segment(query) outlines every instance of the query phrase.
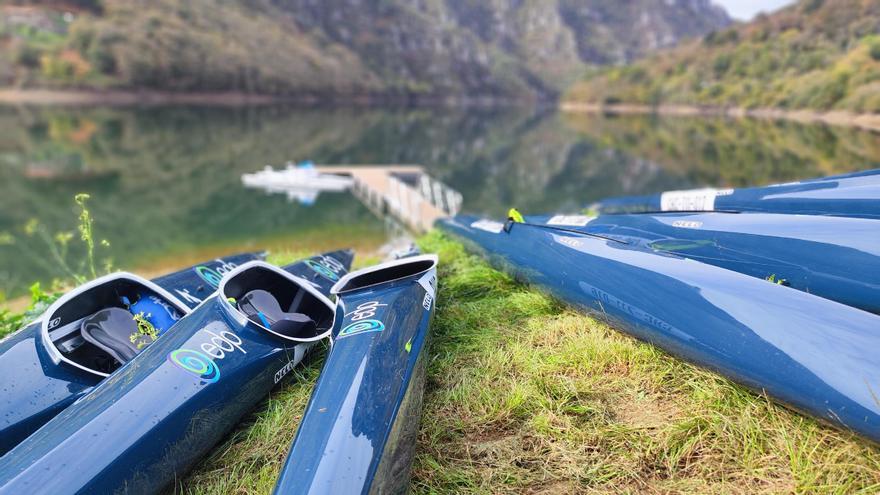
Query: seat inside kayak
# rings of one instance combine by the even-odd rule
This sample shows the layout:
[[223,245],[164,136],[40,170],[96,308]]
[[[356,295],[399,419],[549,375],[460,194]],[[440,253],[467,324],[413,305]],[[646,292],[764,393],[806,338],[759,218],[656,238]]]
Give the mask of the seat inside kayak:
[[234,301],[234,307],[256,325],[280,336],[296,339],[311,339],[324,333],[332,326],[333,312],[325,300],[307,286],[308,282],[299,280],[263,265],[257,265],[244,270],[227,280],[223,286],[223,296],[230,302]]
[[128,361],[138,354],[182,317],[183,312],[170,301],[151,288],[131,278],[124,277],[85,287],[59,306],[53,306],[47,316],[49,323],[49,336],[53,345],[65,357],[76,364],[99,373],[109,373]]

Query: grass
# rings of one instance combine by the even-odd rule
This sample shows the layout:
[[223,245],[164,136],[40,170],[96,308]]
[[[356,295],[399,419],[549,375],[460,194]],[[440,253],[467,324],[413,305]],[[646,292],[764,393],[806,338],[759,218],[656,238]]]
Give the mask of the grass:
[[[661,492],[737,493],[874,493],[880,490],[880,450],[855,437],[789,411],[714,374],[682,362],[611,329],[599,320],[580,314],[520,284],[463,251],[462,246],[435,232],[421,239],[423,250],[440,253],[440,290],[432,342],[424,410],[412,485],[413,493],[610,493]],[[270,493],[322,363],[319,356],[298,370],[293,382],[275,394],[189,476],[178,483],[179,494]]]
[[[656,348],[631,339],[591,317],[580,314],[494,270],[437,232],[420,239],[423,251],[440,253],[440,289],[431,347],[425,403],[412,484],[413,493],[876,493],[880,488],[880,449],[848,434],[792,412],[721,377],[672,358]],[[323,352],[318,352],[304,365],[296,369],[292,380],[260,406],[188,476],[178,481],[173,491],[184,494],[237,494],[270,493],[321,367]],[[278,264],[302,257],[303,253],[290,253],[270,259]],[[360,267],[379,260],[358,260]]]

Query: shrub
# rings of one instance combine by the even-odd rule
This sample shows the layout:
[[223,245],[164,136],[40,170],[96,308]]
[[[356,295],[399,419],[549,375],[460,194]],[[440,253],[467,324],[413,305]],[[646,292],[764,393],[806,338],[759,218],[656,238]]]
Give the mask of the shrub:
[[722,53],[715,58],[713,62],[713,71],[715,76],[719,78],[726,74],[729,69],[731,65],[732,60],[732,56],[727,53]]
[[869,53],[871,57],[874,61],[880,61],[880,39],[873,38],[869,43]]
[[13,51],[13,63],[29,68],[37,68],[40,64],[40,51],[36,48],[26,42],[22,41],[17,43]]

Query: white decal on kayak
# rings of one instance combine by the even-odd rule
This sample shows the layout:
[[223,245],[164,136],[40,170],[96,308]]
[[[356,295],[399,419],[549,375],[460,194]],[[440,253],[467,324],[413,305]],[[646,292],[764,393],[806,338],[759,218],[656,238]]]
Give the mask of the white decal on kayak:
[[573,248],[580,248],[582,245],[582,241],[573,238],[567,237],[557,237],[559,243],[566,245]]
[[277,371],[274,376],[274,383],[277,384],[294,368],[295,364],[293,361],[290,361]]
[[386,306],[386,304],[382,304],[377,301],[368,301],[357,306],[354,311],[345,314],[345,316],[353,315],[350,319],[353,321],[357,321],[373,317],[376,313],[379,307]]
[[557,215],[549,219],[546,224],[548,225],[569,226],[584,226],[596,218],[595,216],[575,215]]
[[698,229],[702,227],[703,223],[699,221],[689,221],[680,220],[672,222],[672,227],[685,228],[694,229]]
[[202,302],[202,299],[199,298],[190,294],[188,289],[178,290],[180,289],[175,289],[175,292],[186,302],[193,304],[198,304]]
[[735,190],[731,188],[727,188],[729,189],[725,189],[719,190],[717,192],[717,196],[727,196],[733,194]]
[[430,311],[433,302],[433,298],[431,294],[427,293],[426,293],[423,299],[423,307],[426,311]]
[[714,211],[715,199],[718,194],[718,190],[709,188],[705,189],[682,191],[669,191],[661,194],[661,211]]
[[504,228],[504,224],[499,222],[484,219],[473,222],[470,226],[473,228],[483,230],[492,233],[497,234],[502,232]]
[[432,269],[426,273],[417,281],[433,299],[434,295],[435,297],[437,282],[436,270]]
[[583,291],[596,299],[603,311],[616,312],[621,312],[625,313],[649,326],[672,335],[679,339],[687,341],[693,339],[691,336],[669,323],[658,317],[603,290],[582,281],[577,283]]

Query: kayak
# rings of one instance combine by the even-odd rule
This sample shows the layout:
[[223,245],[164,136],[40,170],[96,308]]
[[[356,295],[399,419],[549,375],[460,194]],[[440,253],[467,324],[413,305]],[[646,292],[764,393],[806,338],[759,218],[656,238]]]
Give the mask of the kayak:
[[870,219],[801,215],[765,214],[737,214],[710,212],[706,213],[671,213],[602,215],[598,217],[579,215],[564,215],[525,217],[528,223],[608,236],[652,250],[668,252],[784,285],[876,313],[880,313],[880,222]]
[[543,289],[575,307],[605,317],[615,327],[689,361],[712,370],[791,407],[864,436],[876,442],[880,440],[880,364],[874,351],[880,343],[880,316],[784,286],[669,253],[652,251],[615,239],[558,228],[516,223],[501,223],[475,217],[461,216],[439,222],[442,228],[463,239],[466,245],[484,255],[496,266]]
[[[3,378],[3,392],[0,397],[0,455],[6,452],[94,387],[152,340],[149,334],[140,334],[134,316],[144,314],[142,322],[149,322],[157,337],[178,319],[189,312],[205,297],[214,291],[222,275],[243,263],[262,258],[262,254],[251,253],[219,258],[150,281],[133,274],[121,272],[105,276],[76,288],[60,298],[38,319],[0,341],[0,374]],[[115,319],[124,334],[112,335],[102,331],[101,324],[106,319]]]
[[319,256],[281,268],[257,260],[246,263],[225,274],[216,293],[208,298],[133,359],[6,454],[0,463],[0,493],[153,493],[162,490],[198,461],[293,369],[316,342],[330,335],[335,306],[328,298],[330,288],[347,270],[353,256],[347,250]]
[[437,279],[435,255],[425,255],[390,262],[346,275],[332,290],[337,296],[336,314],[332,334],[333,344],[315,387],[275,489],[275,494],[338,493],[405,493],[409,485],[409,472],[414,458],[425,378],[426,346],[434,308]]
[[592,205],[590,209],[606,214],[681,211],[708,211],[753,212],[839,216],[880,219],[880,169],[838,176],[743,189],[722,189],[708,188],[678,191],[669,191],[653,195],[613,198],[604,200]]

